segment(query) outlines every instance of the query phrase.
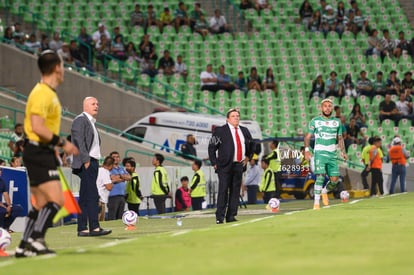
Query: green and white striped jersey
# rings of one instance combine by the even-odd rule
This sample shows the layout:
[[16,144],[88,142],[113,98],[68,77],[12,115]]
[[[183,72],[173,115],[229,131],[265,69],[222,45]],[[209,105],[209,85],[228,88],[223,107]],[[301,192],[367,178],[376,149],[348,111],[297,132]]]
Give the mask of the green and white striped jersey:
[[336,149],[337,139],[338,135],[342,135],[342,128],[341,121],[337,118],[326,118],[322,116],[319,116],[314,118],[310,121],[308,129],[308,133],[314,135],[315,139],[314,153],[318,155],[325,156],[329,157],[336,156]]

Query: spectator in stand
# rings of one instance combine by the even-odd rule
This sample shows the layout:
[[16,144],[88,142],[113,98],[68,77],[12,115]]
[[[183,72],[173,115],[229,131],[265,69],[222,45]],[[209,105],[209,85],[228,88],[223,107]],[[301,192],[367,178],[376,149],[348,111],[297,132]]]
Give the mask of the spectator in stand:
[[230,31],[229,30],[229,26],[228,26],[225,18],[221,13],[219,9],[216,9],[213,17],[212,16],[209,23],[210,31],[211,33],[215,34],[219,34]]
[[168,7],[164,7],[164,9],[162,13],[160,15],[160,32],[162,32],[165,25],[166,26],[172,26],[174,22],[174,19],[171,13],[169,8]]
[[41,46],[40,41],[38,41],[36,40],[36,36],[35,34],[31,34],[29,38],[24,44],[27,48],[27,52],[28,51],[31,53],[40,53],[41,51]]
[[321,31],[322,18],[321,13],[319,10],[315,10],[317,11],[313,12],[312,18],[309,20],[308,29],[312,32],[317,32]]
[[119,26],[115,26],[117,27],[114,27],[112,36],[110,37],[113,37],[112,43],[113,41],[114,43],[118,35],[119,36],[120,36],[122,41],[124,41],[124,37],[121,33],[120,31],[120,27]]
[[25,34],[21,29],[21,24],[18,22],[14,24],[13,38],[16,44],[24,44],[25,38]]
[[239,9],[240,8],[242,10],[248,9],[252,9],[254,7],[250,0],[241,0],[240,3]]
[[150,35],[146,34],[145,34],[142,39],[139,45],[139,49],[141,53],[141,57],[144,58],[151,60],[155,63],[157,59],[158,61],[158,58],[155,51],[155,47],[153,43],[150,40]]
[[405,40],[405,35],[404,31],[400,31],[399,34],[399,36],[397,42],[398,55],[396,55],[397,60],[400,56],[401,55],[408,52],[410,45],[409,46],[409,41]]
[[146,19],[145,24],[146,31],[148,31],[148,28],[151,26],[158,26],[159,28],[159,22],[157,18],[156,13],[152,4],[149,4],[147,7]]
[[268,0],[255,0],[255,8],[260,16],[260,11],[264,9],[268,9],[271,10],[272,8],[273,7],[269,4]]
[[207,20],[205,19],[203,14],[201,14],[199,18],[197,20],[194,26],[194,31],[201,34],[202,35],[204,40],[205,40],[205,37],[210,33],[209,30],[209,26]]
[[355,17],[355,14],[353,10],[350,10],[347,16],[345,17],[344,22],[345,30],[347,30],[351,32],[356,36],[358,33],[358,28],[354,21]]
[[405,93],[401,93],[399,97],[399,101],[396,102],[396,105],[397,109],[401,116],[401,118],[405,118],[411,121],[412,126],[414,126],[414,121],[413,104],[412,102],[408,102],[406,99],[406,95]]
[[135,61],[140,62],[141,60],[137,53],[136,48],[133,42],[128,42],[128,43],[126,47],[126,54],[128,61]]
[[322,75],[321,73],[317,73],[316,77],[317,78],[312,81],[312,89],[310,92],[309,96],[309,100],[308,103],[314,97],[326,98],[325,97],[325,83],[323,80]]
[[388,119],[393,120],[396,127],[397,125],[398,127],[398,123],[401,118],[401,116],[396,106],[395,102],[391,100],[391,95],[387,93],[384,100],[379,104],[379,111],[380,109],[379,118],[381,124],[383,120]]
[[364,32],[362,33],[368,32],[369,34],[370,30],[368,25],[368,21],[365,16],[362,15],[362,11],[359,9],[357,9],[356,13],[355,11],[355,16],[353,21],[357,27],[358,32]]
[[17,146],[17,142],[21,141],[25,139],[25,137],[23,129],[23,124],[21,123],[16,123],[14,128],[14,132],[12,134],[8,143],[8,146],[14,156],[18,149]]
[[380,57],[382,62],[384,62],[385,54],[384,50],[383,50],[380,39],[378,37],[378,32],[376,29],[372,29],[367,39],[368,47],[368,48],[365,53],[366,56],[373,55],[381,56]]
[[344,115],[342,115],[341,108],[339,105],[335,105],[337,106],[334,106],[335,117],[339,119],[341,121],[343,129],[343,133],[345,133],[345,128],[346,120]]
[[201,72],[200,76],[201,84],[201,90],[206,90],[214,92],[216,92],[220,89],[219,88],[217,84],[217,76],[212,71],[212,64],[208,64],[206,67],[206,71]]
[[221,90],[225,90],[229,92],[232,92],[235,88],[234,84],[232,82],[231,77],[227,74],[225,72],[225,66],[223,65],[222,64],[219,68],[219,72],[217,75],[217,84],[219,89]]
[[4,38],[6,43],[9,44],[14,44],[13,35],[13,31],[12,27],[6,27],[4,31],[4,34],[3,38]]
[[346,96],[352,97],[356,100],[358,94],[355,88],[355,84],[353,83],[351,74],[347,73],[349,74],[346,74],[344,79],[341,83],[339,89],[339,94]]
[[[348,152],[348,149],[351,144],[355,144],[364,146],[368,137],[364,135],[364,134],[361,130],[361,129],[356,123],[356,122],[355,118],[350,118],[349,122],[350,123],[346,125],[346,132],[344,141],[345,145],[346,152]],[[358,136],[359,134],[361,137],[360,139]]]
[[79,43],[79,49],[81,54],[89,66],[92,66],[93,49],[94,43],[94,42],[92,38],[87,32],[85,27],[80,27],[80,32],[77,39],[78,39]]
[[98,26],[98,30],[93,33],[92,38],[95,44],[96,44],[101,40],[101,36],[105,35],[109,42],[111,40],[111,36],[109,32],[106,29],[103,23],[99,23]]
[[55,51],[56,52],[60,49],[61,49],[63,45],[63,41],[60,39],[60,35],[59,32],[55,32],[53,35],[53,37],[52,41],[49,42],[49,47],[50,49]]
[[261,77],[258,75],[256,67],[252,67],[250,71],[250,75],[247,78],[247,86],[249,90],[263,91],[262,90],[261,84],[262,82]]
[[384,29],[383,32],[383,37],[380,41],[381,45],[385,55],[390,57],[394,56],[399,57],[401,54],[401,49],[397,47],[396,41],[390,38],[388,29]]
[[62,60],[66,63],[71,64],[73,63],[73,58],[72,58],[70,53],[69,44],[65,42],[64,41],[61,48],[57,50],[57,53],[60,57],[61,55]]
[[69,48],[70,54],[74,62],[77,67],[84,67],[90,71],[93,72],[93,67],[88,65],[86,60],[78,47],[76,40],[71,40],[70,43]]
[[356,90],[359,95],[364,95],[370,98],[371,102],[372,100],[372,99],[375,95],[371,81],[365,76],[367,76],[367,72],[363,70],[363,71],[360,72],[360,78],[358,78],[357,83]]
[[194,4],[194,9],[191,11],[190,16],[190,26],[194,31],[194,25],[195,27],[196,23],[200,18],[202,15],[204,18],[204,12],[201,8],[201,4],[197,2],[195,3]]
[[339,1],[337,5],[336,17],[337,27],[337,28],[341,34],[342,33],[345,31],[346,27],[345,25],[346,13],[343,1]]
[[301,5],[299,11],[300,21],[306,28],[309,26],[309,22],[311,21],[313,13],[313,10],[311,5],[309,2],[309,0],[304,0]]
[[154,61],[146,57],[145,57],[141,59],[140,68],[142,74],[146,74],[150,76],[151,78],[155,77],[158,73],[158,71],[155,67]]
[[386,92],[389,94],[394,94],[398,96],[399,96],[401,87],[401,83],[399,79],[397,77],[397,72],[394,70],[393,69],[390,73],[390,75],[386,82]]
[[414,87],[414,81],[412,78],[412,73],[409,71],[407,71],[404,75],[404,79],[402,80],[401,87],[401,93],[405,93],[407,97],[407,101],[409,96],[410,98],[409,102],[410,100],[411,102],[411,96],[410,96],[413,91]]
[[349,116],[349,119],[355,119],[356,123],[356,125],[360,128],[365,128],[367,127],[366,122],[367,116],[362,113],[361,108],[359,103],[356,103],[354,104]]
[[107,59],[106,55],[110,54],[110,50],[111,44],[110,40],[105,36],[107,35],[101,35],[100,38],[101,39],[97,42],[95,47],[96,51],[96,59],[100,60],[105,69],[106,67],[107,69]]
[[377,95],[385,96],[386,90],[386,83],[383,78],[383,73],[382,71],[378,71],[376,75],[376,78],[374,82],[372,83],[374,94]]
[[357,14],[355,13],[359,10],[357,2],[354,0],[352,0],[350,1],[351,7],[348,12],[349,13],[353,12],[353,13]]
[[114,39],[111,43],[111,45],[110,52],[112,56],[120,60],[126,61],[127,57],[125,50],[125,46],[122,39],[122,35],[118,34],[119,35],[116,35]]
[[158,63],[158,72],[161,74],[167,75],[171,75],[174,74],[174,69],[175,63],[173,59],[172,59],[168,50],[164,50],[163,57],[161,57]]
[[320,12],[321,16],[325,14],[326,14],[326,8],[327,4],[325,0],[320,0],[320,7],[319,5],[318,9]]
[[138,26],[145,27],[145,17],[143,13],[140,9],[140,5],[136,3],[134,11],[132,12],[130,16],[130,20],[131,26]]
[[339,86],[340,82],[337,78],[337,74],[334,70],[330,73],[330,77],[326,80],[326,86],[325,84],[326,92],[326,97],[332,96],[342,98],[343,94],[340,94],[340,91]]
[[339,31],[337,28],[337,23],[336,16],[334,12],[333,8],[331,5],[327,5],[326,8],[326,14],[323,14],[322,17],[322,31],[326,37],[329,32],[331,31],[335,31],[339,33]]
[[241,70],[240,72],[239,70],[237,78],[234,82],[236,89],[238,89],[244,92],[246,96],[248,90],[245,77],[244,78],[244,74]]
[[190,194],[191,190],[188,187],[189,179],[186,175],[180,179],[181,185],[181,187],[176,190],[175,197],[175,211],[190,211],[191,209],[191,198]]
[[181,55],[178,55],[177,58],[177,62],[175,64],[174,69],[174,73],[179,74],[185,78],[186,78],[188,74],[186,65],[184,64],[182,59],[183,59]]
[[278,92],[276,83],[272,68],[269,67],[266,71],[266,74],[263,80],[263,84],[262,82],[263,88],[264,90],[269,89],[273,91],[275,96],[277,96],[277,92]]
[[187,8],[183,1],[179,2],[178,8],[175,12],[175,25],[176,31],[178,34],[180,26],[185,25],[190,26],[190,21],[187,12]]

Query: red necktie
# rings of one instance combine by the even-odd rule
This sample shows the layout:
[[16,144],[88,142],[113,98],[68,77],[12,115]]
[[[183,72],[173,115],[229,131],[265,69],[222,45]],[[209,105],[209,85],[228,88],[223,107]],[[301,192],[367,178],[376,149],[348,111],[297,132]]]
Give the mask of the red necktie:
[[239,163],[242,159],[242,146],[240,138],[238,133],[238,129],[239,128],[235,127],[235,135],[237,148],[236,153],[236,158]]

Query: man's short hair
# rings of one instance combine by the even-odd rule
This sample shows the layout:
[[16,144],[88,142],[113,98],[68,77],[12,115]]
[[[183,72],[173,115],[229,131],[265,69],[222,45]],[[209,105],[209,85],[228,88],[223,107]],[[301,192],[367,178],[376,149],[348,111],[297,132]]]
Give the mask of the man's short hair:
[[155,159],[156,158],[160,165],[162,164],[165,158],[164,157],[162,154],[157,153],[155,154],[154,155]]
[[196,160],[198,159],[194,160],[194,164],[199,168],[201,168],[202,164],[201,160]]
[[109,154],[112,158],[113,156],[114,155],[119,155],[119,152],[115,151],[113,151]]
[[136,163],[132,158],[128,158],[123,165],[125,166],[127,163],[131,165],[131,167],[136,168]]
[[261,160],[261,162],[265,163],[265,164],[269,165],[270,161],[269,163],[269,159],[266,159],[264,156]]
[[188,183],[189,179],[187,176],[183,176],[182,178],[181,176],[180,182],[187,181]]
[[14,129],[18,129],[16,128],[21,127],[24,125],[21,123],[16,123]]
[[38,63],[38,67],[42,75],[51,75],[54,71],[56,66],[61,64],[62,62],[61,58],[60,57],[55,51],[51,50],[44,50],[40,55],[37,62]]
[[110,157],[112,156],[109,156],[105,157],[105,158],[103,162],[104,167],[105,166],[109,166],[114,164],[114,158]]
[[232,108],[228,110],[226,114],[226,117],[229,118],[230,114],[230,113],[235,112],[237,112],[240,116],[240,112],[238,108]]

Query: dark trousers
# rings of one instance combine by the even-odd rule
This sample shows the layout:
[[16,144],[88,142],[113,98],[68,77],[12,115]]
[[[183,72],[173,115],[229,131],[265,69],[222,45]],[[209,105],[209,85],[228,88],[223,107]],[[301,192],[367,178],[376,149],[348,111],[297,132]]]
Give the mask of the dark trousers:
[[361,178],[364,190],[365,189],[369,189],[369,187],[368,183],[367,178],[370,172],[366,170],[367,166],[366,164],[365,167],[363,171],[361,173]]
[[152,195],[152,197],[154,201],[155,206],[158,214],[162,214],[166,212],[165,202],[167,197],[166,195]]
[[241,183],[242,180],[243,166],[241,163],[233,163],[231,169],[227,172],[223,172],[220,168],[218,171],[219,184],[218,189],[217,205],[216,216],[216,220],[223,221],[225,217],[227,221],[228,220],[232,220],[237,214],[239,202]]
[[275,193],[275,197],[279,199],[280,199],[281,195],[281,186],[282,172],[280,171],[276,172],[274,172],[275,184],[276,189]]
[[127,202],[128,206],[128,210],[131,210],[137,213],[138,217],[139,215],[139,210],[140,204],[128,203]]
[[108,199],[108,205],[107,203],[108,211],[108,220],[113,220],[122,219],[122,217],[125,207],[125,197],[122,195],[117,195],[115,196],[110,196]]
[[78,231],[88,230],[88,222],[89,224],[89,230],[93,230],[100,227],[98,219],[99,213],[99,196],[96,183],[98,172],[99,165],[97,160],[91,158],[89,167],[87,169],[82,165],[78,172],[80,179],[79,201],[78,202],[82,212],[78,216],[78,223],[77,227]]
[[195,198],[191,198],[192,210],[202,210],[202,204],[204,200],[204,197],[193,197]]
[[371,168],[372,181],[371,186],[371,196],[376,195],[377,193],[377,188],[376,190],[377,184],[381,195],[385,194],[384,193],[383,188],[383,175],[381,169],[373,168]]
[[248,201],[247,199],[247,204],[256,204],[257,202],[257,198],[258,186],[256,185],[248,185],[246,186],[247,190],[247,195]]
[[[12,206],[10,215],[7,217],[6,218],[7,209],[3,207],[0,207],[0,228],[4,228],[4,229],[8,230],[9,228],[16,218],[16,217],[23,216],[22,214],[23,212],[23,208],[21,205],[17,204],[13,204]],[[8,205],[6,204],[5,204],[6,206]]]
[[272,197],[273,199],[276,195],[276,192],[272,191],[268,191],[270,192],[263,192],[263,200],[266,205]]

